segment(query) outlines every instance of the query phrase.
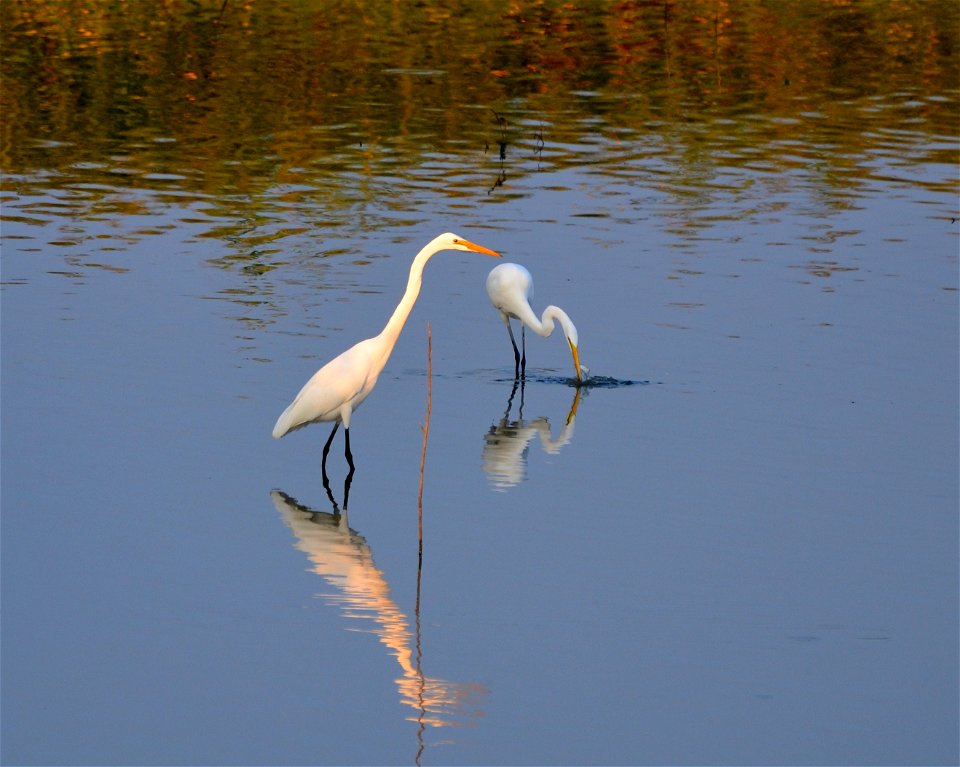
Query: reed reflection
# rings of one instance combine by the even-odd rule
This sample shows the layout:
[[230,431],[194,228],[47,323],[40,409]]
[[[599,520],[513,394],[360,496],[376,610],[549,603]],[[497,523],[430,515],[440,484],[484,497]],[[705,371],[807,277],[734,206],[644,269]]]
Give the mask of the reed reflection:
[[[499,490],[505,490],[518,484],[526,478],[527,455],[531,441],[538,436],[544,452],[555,456],[573,438],[576,412],[580,402],[582,389],[575,387],[573,400],[564,424],[557,438],[553,438],[549,419],[541,416],[527,421],[523,415],[525,378],[514,379],[504,414],[496,424],[492,425],[485,436],[482,458],[483,469],[493,487]],[[516,421],[511,419],[513,404],[518,391],[520,396]]]
[[[487,691],[481,684],[454,682],[428,676],[422,671],[419,598],[416,609],[415,631],[411,631],[409,619],[390,596],[390,587],[383,573],[376,567],[370,547],[364,537],[349,527],[346,500],[341,512],[327,485],[326,489],[334,509],[333,513],[314,510],[279,489],[272,491],[271,497],[277,510],[296,538],[296,547],[307,555],[316,574],[322,577],[330,589],[319,593],[325,603],[338,606],[349,623],[356,621],[368,626],[364,630],[375,635],[397,661],[402,674],[395,679],[401,703],[415,711],[408,719],[420,724],[420,737],[425,726],[440,727],[472,725],[484,713],[480,706]],[[349,491],[349,480],[345,485],[345,499]]]

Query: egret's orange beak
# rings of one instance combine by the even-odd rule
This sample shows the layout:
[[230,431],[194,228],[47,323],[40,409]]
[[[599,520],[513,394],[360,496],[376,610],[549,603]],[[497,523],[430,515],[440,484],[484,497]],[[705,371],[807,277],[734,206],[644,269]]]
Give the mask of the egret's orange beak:
[[496,257],[501,257],[501,255],[497,252],[463,239],[459,240],[461,245],[472,251]]
[[571,350],[575,368],[575,372],[578,383],[582,383],[583,379],[577,346],[567,339]]

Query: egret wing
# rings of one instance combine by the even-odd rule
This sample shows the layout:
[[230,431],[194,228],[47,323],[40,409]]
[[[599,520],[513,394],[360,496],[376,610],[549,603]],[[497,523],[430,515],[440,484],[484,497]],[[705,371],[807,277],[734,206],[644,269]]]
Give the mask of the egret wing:
[[292,431],[312,423],[338,420],[343,405],[350,404],[355,407],[358,395],[366,395],[370,369],[370,357],[365,348],[365,342],[361,342],[327,363],[310,378],[292,402],[280,416],[273,430],[273,438],[279,438]]

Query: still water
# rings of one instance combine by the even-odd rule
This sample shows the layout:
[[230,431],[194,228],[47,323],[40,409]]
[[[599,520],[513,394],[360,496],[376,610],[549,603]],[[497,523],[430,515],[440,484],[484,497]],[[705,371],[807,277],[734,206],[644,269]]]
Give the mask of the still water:
[[[290,4],[216,2],[114,5],[92,1],[3,3],[2,446],[2,763],[11,765],[394,764],[956,764],[958,757],[958,152],[960,12],[953,2],[657,3]],[[319,468],[326,424],[270,440],[275,419],[316,367],[360,339],[378,334],[400,297],[413,254],[439,232],[454,231],[532,270],[535,311],[559,304],[576,322],[589,385],[573,387],[564,339],[527,334],[527,378],[515,382],[509,337],[482,289],[493,259],[470,253],[442,252],[427,265],[421,297],[374,392],[354,416],[350,437],[357,471],[350,477],[337,436],[325,485]]]

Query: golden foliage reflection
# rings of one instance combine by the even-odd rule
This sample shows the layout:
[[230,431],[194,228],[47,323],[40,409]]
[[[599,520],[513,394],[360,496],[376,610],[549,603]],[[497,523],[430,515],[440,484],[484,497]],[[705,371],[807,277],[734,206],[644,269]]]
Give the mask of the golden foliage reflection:
[[[165,229],[135,224],[135,218],[177,216],[173,226],[190,236],[214,238],[236,252],[210,262],[242,272],[262,301],[270,301],[270,272],[296,258],[307,272],[325,269],[321,256],[367,253],[356,241],[367,231],[401,230],[438,216],[456,215],[564,186],[557,172],[572,169],[602,175],[614,213],[630,220],[662,198],[657,220],[679,239],[695,241],[732,202],[735,216],[776,215],[776,205],[795,204],[798,190],[821,215],[855,206],[857,196],[894,174],[936,194],[956,194],[960,111],[960,4],[953,0],[889,0],[884,2],[728,0],[586,2],[489,0],[429,3],[205,0],[6,0],[1,4],[0,165],[4,174],[4,218],[77,262],[117,263],[130,244]],[[757,183],[758,205],[738,201]],[[584,216],[612,215],[585,207]]]
[[[240,165],[231,183],[253,182],[241,169],[266,157],[264,145],[283,149],[267,163],[282,175],[317,161],[336,164],[337,147],[378,144],[428,128],[441,142],[493,136],[488,113],[520,97],[547,115],[571,109],[585,118],[598,111],[611,126],[643,131],[650,121],[688,121],[705,111],[743,109],[790,116],[800,108],[843,112],[849,99],[906,90],[916,99],[957,90],[959,8],[953,0],[770,3],[759,0],[690,0],[686,2],[509,2],[370,3],[197,1],[8,0],[2,4],[4,167],[17,170],[31,164],[33,141],[56,141],[65,160],[82,148],[140,135],[143,152],[162,165],[164,152],[149,143],[158,138],[176,141],[196,166],[233,159]],[[953,133],[955,111],[930,103],[925,107],[943,135]],[[629,95],[612,103],[590,103],[589,94]],[[572,120],[565,143],[586,129]]]

